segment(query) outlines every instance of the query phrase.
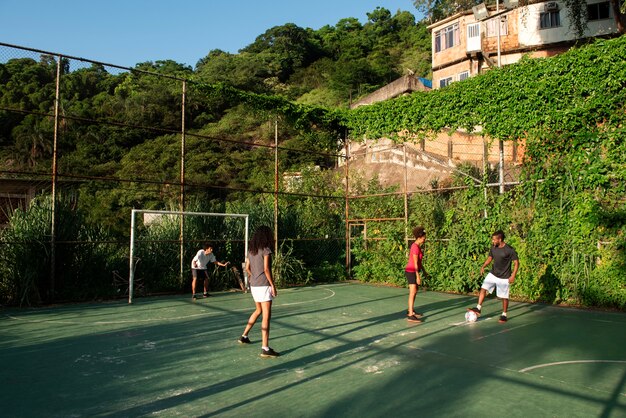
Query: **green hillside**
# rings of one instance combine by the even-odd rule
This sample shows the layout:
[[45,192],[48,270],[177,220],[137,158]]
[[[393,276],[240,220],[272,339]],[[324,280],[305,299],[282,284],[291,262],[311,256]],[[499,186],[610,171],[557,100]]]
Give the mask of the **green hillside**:
[[[378,7],[363,25],[351,18],[314,31],[289,24],[269,29],[236,55],[213,50],[192,69],[172,61],[144,62],[127,72],[64,58],[62,65],[58,158],[59,188],[56,237],[60,242],[56,277],[50,278],[50,196],[38,197],[30,209],[13,213],[9,227],[3,231],[0,258],[0,298],[11,303],[110,296],[110,273],[127,267],[128,214],[132,208],[177,209],[181,194],[181,123],[185,119],[185,204],[188,210],[249,213],[256,223],[273,224],[275,171],[273,145],[276,135],[280,146],[278,173],[295,176],[280,178],[278,221],[283,247],[279,254],[284,285],[345,277],[345,185],[342,172],[334,171],[344,136],[374,138],[407,130],[425,138],[443,129],[481,130],[491,138],[525,142],[522,184],[503,194],[468,181],[466,175],[453,179],[454,190],[417,191],[408,201],[410,225],[426,225],[432,240],[426,251],[432,289],[469,293],[478,287],[477,273],[494,229],[504,229],[523,260],[513,297],[526,300],[626,308],[625,268],[626,155],[626,37],[597,41],[548,59],[530,59],[430,92],[422,92],[350,111],[347,104],[411,70],[418,76],[429,76],[430,37],[424,25],[407,12],[391,13]],[[0,164],[3,176],[46,185],[50,180],[57,62],[50,55],[37,58],[13,58],[0,65]],[[371,243],[358,242],[352,253],[356,266],[350,273],[359,280],[403,284],[404,222],[369,224]],[[141,231],[147,245],[141,250],[142,272],[150,291],[180,291],[186,287],[177,270],[179,225],[166,224]],[[356,218],[403,218],[403,197],[388,195],[377,182],[350,178],[351,192],[378,196],[352,202],[349,215]],[[233,225],[186,223],[190,235],[222,237]],[[235,255],[235,245],[226,240],[221,254]],[[41,263],[22,263],[35,258]]]

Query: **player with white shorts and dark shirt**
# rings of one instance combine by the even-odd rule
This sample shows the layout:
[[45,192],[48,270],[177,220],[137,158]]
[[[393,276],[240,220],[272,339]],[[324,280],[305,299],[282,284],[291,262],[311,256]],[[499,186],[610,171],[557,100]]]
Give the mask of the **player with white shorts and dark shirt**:
[[250,344],[251,342],[248,336],[258,317],[262,315],[261,336],[262,334],[262,344],[261,357],[278,357],[280,354],[269,347],[270,324],[272,303],[277,294],[276,287],[272,277],[271,260],[272,249],[275,245],[273,236],[273,232],[268,226],[260,226],[255,232],[250,240],[248,253],[245,264],[245,269],[248,275],[251,294],[255,303],[255,310],[250,317],[242,335],[238,341],[242,344]]
[[493,260],[493,265],[491,270],[487,275],[484,280],[480,290],[478,302],[476,307],[467,309],[475,312],[479,316],[481,313],[482,304],[487,293],[491,294],[496,289],[496,296],[502,300],[503,307],[503,311],[500,317],[499,322],[503,323],[507,321],[507,313],[509,297],[509,289],[514,280],[519,267],[519,261],[518,256],[514,248],[504,242],[505,237],[503,231],[496,231],[492,236],[492,246],[488,256],[481,269],[481,275],[484,275],[484,270]]

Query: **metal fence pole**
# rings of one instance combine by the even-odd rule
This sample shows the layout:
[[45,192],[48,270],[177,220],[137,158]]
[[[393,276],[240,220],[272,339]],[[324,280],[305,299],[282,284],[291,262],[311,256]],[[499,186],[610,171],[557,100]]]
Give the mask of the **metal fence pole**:
[[54,301],[56,268],[56,212],[57,176],[58,166],[57,168],[58,150],[59,113],[60,105],[60,82],[63,56],[59,54],[57,64],[56,84],[55,95],[54,124],[53,146],[52,165],[51,216],[51,235],[50,242],[51,246],[50,277],[50,298]]
[[504,181],[504,142],[503,140],[499,140],[499,194],[503,194],[505,190]]
[[275,123],[275,161],[275,168],[274,191],[274,234],[275,246],[274,250],[275,256],[278,252],[278,202],[279,182],[278,171],[279,167],[278,162],[278,122],[276,118]]
[[405,246],[408,242],[408,172],[407,163],[406,142],[403,145],[403,153],[404,175],[404,211],[405,233]]
[[[185,108],[186,104],[186,81],[183,81],[182,86],[182,100],[181,109],[182,113],[181,122],[181,148],[180,171],[180,195],[179,210],[184,213],[185,209],[185,161],[186,133]],[[183,282],[184,251],[184,216],[180,216],[180,221],[180,266],[179,277],[181,285]]]
[[483,135],[483,177],[482,175],[483,183],[483,193],[485,202],[484,217],[485,219],[488,218],[487,206],[488,200],[488,189],[489,165],[488,159],[489,157],[489,150],[487,142]]
[[346,229],[345,233],[346,239],[346,260],[345,262],[346,272],[349,278],[350,276],[350,241],[349,208],[349,143],[349,138],[346,134],[344,142],[345,156],[345,221]]
[[129,274],[128,303],[132,304],[133,300],[134,280],[134,258],[135,240],[136,210],[132,208],[131,213],[131,225],[130,238],[129,261]]

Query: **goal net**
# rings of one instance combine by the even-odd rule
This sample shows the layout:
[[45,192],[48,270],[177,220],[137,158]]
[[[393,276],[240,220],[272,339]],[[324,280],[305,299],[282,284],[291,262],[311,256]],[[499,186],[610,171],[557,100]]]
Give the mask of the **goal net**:
[[[131,217],[128,292],[128,303],[132,303],[136,282],[144,279],[137,275],[138,266],[143,272],[145,277],[173,273],[172,268],[178,266],[178,277],[181,283],[194,255],[206,241],[212,243],[218,260],[228,259],[236,266],[245,261],[248,244],[249,214],[242,214],[132,209]],[[147,264],[144,260],[151,260]]]

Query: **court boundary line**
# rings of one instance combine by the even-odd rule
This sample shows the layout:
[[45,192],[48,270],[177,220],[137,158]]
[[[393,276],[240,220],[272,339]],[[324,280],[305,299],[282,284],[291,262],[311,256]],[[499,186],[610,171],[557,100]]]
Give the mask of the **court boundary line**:
[[[90,325],[117,325],[138,323],[163,322],[214,315],[221,312],[208,311],[204,312],[174,317],[159,318],[139,319],[134,319],[111,321],[99,321],[88,323]],[[74,325],[84,325],[86,321],[60,320],[32,319],[18,317],[11,315],[5,314],[5,317],[12,320],[33,323],[50,323]],[[277,308],[285,306],[291,306],[314,303],[329,299],[335,296],[337,294],[331,289],[320,286],[320,290],[330,292],[331,294],[325,297],[296,302],[279,304],[274,304],[274,308]],[[249,306],[248,307],[229,310],[231,312],[242,312],[249,311],[253,308]]]
[[472,341],[478,341],[498,335],[503,333],[510,332],[517,329],[528,326],[533,325],[535,325],[542,321],[538,321],[536,322],[529,323],[525,324],[522,324],[518,326],[507,328],[503,328],[503,329],[493,333],[479,337],[472,339]]
[[494,318],[491,317],[484,317],[486,318],[476,320],[476,321],[471,322],[466,320],[454,323],[448,324],[451,326],[456,326],[454,327],[461,326],[469,326],[487,321],[488,321]]
[[611,363],[626,364],[626,360],[603,360],[601,359],[595,360],[577,360],[563,361],[547,363],[540,364],[528,367],[518,370],[518,372],[522,373],[526,373],[532,370],[542,368],[555,366],[562,365],[579,364],[594,363]]
[[[568,381],[547,376],[538,376],[533,374],[529,374],[523,371],[530,368],[516,370],[506,366],[492,365],[493,368],[506,372],[528,376],[534,379],[538,377],[562,384],[569,388],[581,388],[590,390],[597,393],[606,394],[612,394],[612,392],[596,387],[589,386],[584,384],[580,384],[576,382]],[[421,347],[411,347],[414,349],[426,353],[474,364],[479,366],[483,364],[478,361],[461,356],[447,353],[438,350],[428,349]],[[618,360],[583,360],[579,361],[568,361],[542,364],[536,366],[546,367],[559,364],[560,363],[577,363],[581,362],[600,363],[611,363],[615,362],[620,363],[626,363],[626,361]],[[620,393],[621,396],[626,396],[626,393]],[[535,367],[534,365],[529,368]]]

